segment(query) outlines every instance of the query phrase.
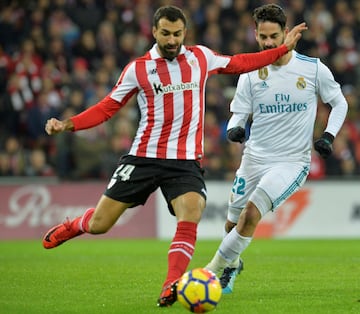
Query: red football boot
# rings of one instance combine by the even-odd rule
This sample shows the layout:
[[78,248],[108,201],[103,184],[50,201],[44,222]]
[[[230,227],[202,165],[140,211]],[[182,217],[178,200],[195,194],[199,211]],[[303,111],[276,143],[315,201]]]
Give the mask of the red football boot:
[[79,229],[78,224],[79,226],[79,221],[82,217],[79,217],[71,221],[67,217],[65,222],[50,229],[45,235],[42,242],[45,249],[49,249],[54,248],[60,245],[68,240],[85,233]]
[[157,302],[157,306],[162,307],[168,307],[175,303],[177,299],[177,289],[178,281],[180,280],[177,280],[173,282],[164,287]]

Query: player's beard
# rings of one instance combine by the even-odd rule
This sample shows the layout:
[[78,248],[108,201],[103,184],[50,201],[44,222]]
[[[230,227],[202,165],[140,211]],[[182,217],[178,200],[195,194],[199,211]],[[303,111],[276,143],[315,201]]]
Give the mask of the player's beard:
[[[171,60],[175,58],[179,55],[181,48],[181,44],[177,45],[163,45],[165,46],[158,45],[158,47],[161,53],[162,57],[166,58],[167,59]],[[172,48],[176,48],[176,50],[168,50]]]
[[277,48],[277,46],[275,45],[271,46],[266,46],[262,47],[262,50],[267,50],[275,48]]
[[261,48],[260,46],[261,50],[266,50],[276,48],[283,44],[285,40],[283,39],[281,43],[278,45],[275,44],[270,46],[263,46]]

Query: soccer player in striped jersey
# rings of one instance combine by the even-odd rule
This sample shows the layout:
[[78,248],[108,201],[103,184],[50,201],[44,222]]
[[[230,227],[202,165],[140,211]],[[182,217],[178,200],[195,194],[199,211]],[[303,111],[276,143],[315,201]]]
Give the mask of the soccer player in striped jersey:
[[139,126],[129,153],[120,158],[119,165],[95,208],[90,208],[80,217],[67,221],[50,229],[43,238],[43,246],[47,249],[54,248],[68,240],[84,233],[98,234],[105,233],[113,226],[126,209],[145,203],[151,193],[160,188],[166,200],[171,214],[176,216],[177,228],[168,252],[168,270],[158,302],[158,306],[171,306],[176,300],[176,290],[177,280],[186,270],[194,251],[198,226],[206,201],[206,187],[204,182],[202,165],[203,147],[205,84],[210,75],[220,73],[226,74],[245,73],[262,67],[273,62],[294,48],[306,27],[305,23],[299,24],[290,32],[286,41],[277,48],[259,53],[239,54],[232,56],[221,55],[203,46],[187,46],[183,44],[186,33],[186,19],[181,9],[173,6],[165,6],[159,8],[154,14],[152,30],[156,43],[145,55],[131,62],[125,67],[112,91],[101,101],[79,114],[67,120],[62,121],[52,118],[47,121],[45,130],[50,135],[65,131],[76,131],[90,128],[105,122],[124,106],[131,97],[136,93],[140,116]]
[[[317,58],[308,57],[292,50],[270,65],[240,76],[236,92],[230,106],[232,114],[227,127],[228,138],[232,141],[243,143],[245,139],[245,126],[249,116],[252,116],[249,139],[246,141],[240,166],[236,173],[229,201],[227,220],[225,224],[225,236],[213,258],[206,267],[219,275],[224,293],[232,293],[235,277],[244,267],[240,255],[250,243],[258,223],[265,214],[276,209],[303,185],[309,173],[311,157],[314,124],[317,111],[318,95],[324,103],[330,104],[331,109],[326,128],[321,138],[317,139],[314,144],[315,149],[324,159],[332,153],[332,142],[342,126],[347,113],[347,103],[338,84],[329,69]],[[255,21],[255,36],[261,50],[265,51],[282,45],[287,36],[286,17],[281,7],[273,4],[268,4],[255,9],[253,16]]]

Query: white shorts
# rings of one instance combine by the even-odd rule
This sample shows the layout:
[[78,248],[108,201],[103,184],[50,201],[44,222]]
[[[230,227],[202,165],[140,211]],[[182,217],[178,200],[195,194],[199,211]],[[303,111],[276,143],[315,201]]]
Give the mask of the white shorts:
[[305,182],[309,172],[310,164],[303,162],[277,162],[262,164],[253,161],[243,157],[239,170],[237,170],[229,200],[228,213],[228,218],[231,222],[236,223],[241,212],[249,199],[257,206],[263,217],[268,211],[275,211],[280,205],[300,188]]

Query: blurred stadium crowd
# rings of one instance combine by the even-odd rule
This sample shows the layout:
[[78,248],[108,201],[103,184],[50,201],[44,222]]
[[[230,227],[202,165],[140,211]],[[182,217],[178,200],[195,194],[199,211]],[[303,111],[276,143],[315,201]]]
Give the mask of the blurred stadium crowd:
[[[0,176],[56,176],[64,180],[107,179],[115,168],[119,157],[128,151],[137,126],[138,114],[135,98],[107,123],[90,130],[49,137],[44,132],[45,121],[50,117],[66,118],[79,112],[92,105],[105,96],[112,88],[125,65],[134,58],[143,54],[153,43],[151,31],[153,13],[160,5],[173,4],[183,8],[190,22],[185,44],[204,44],[216,51],[226,54],[257,51],[252,14],[253,8],[265,3],[277,3],[287,11],[289,27],[306,20],[309,29],[303,36],[297,48],[300,53],[318,57],[332,70],[337,81],[341,84],[349,105],[348,117],[345,124],[334,143],[334,155],[324,162],[314,151],[309,179],[352,178],[360,174],[360,1],[354,0],[327,1],[323,0],[252,1],[248,0],[190,0],[168,1],[134,0],[8,0],[0,2]],[[210,78],[207,85],[205,127],[206,179],[231,180],[241,159],[242,145],[227,142],[225,135],[226,123],[229,116],[229,104],[236,86],[237,76],[218,75]],[[314,138],[319,137],[324,130],[328,113],[328,106],[320,103]]]

